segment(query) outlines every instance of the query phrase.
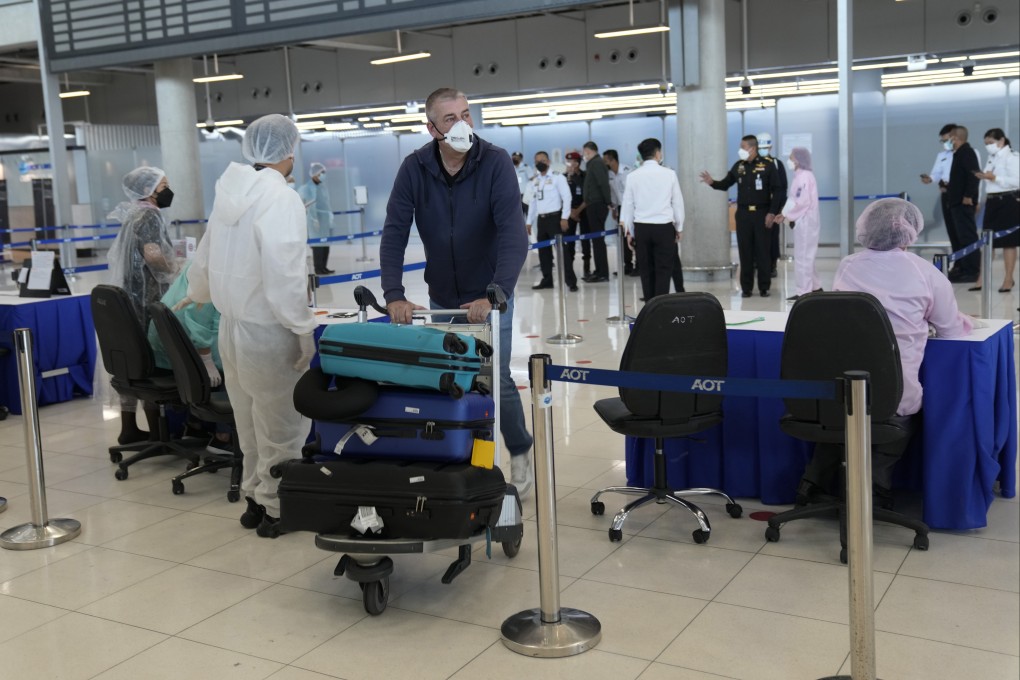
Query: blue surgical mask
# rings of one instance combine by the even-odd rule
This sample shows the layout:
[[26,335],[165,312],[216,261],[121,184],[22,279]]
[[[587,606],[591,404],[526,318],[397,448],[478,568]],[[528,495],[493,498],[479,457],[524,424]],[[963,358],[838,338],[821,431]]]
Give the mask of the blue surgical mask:
[[952,140],[946,140],[943,142],[943,146],[946,151],[952,151],[954,147],[953,148],[953,144]]

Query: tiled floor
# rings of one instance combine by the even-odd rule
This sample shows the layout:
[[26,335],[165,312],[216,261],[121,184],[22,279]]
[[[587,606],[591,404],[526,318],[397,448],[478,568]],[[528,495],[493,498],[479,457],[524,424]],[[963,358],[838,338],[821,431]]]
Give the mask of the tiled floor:
[[[105,449],[117,433],[116,415],[94,400],[78,400],[41,409],[50,516],[79,518],[84,528],[80,538],[52,549],[0,553],[0,677],[15,679],[177,679],[370,680],[386,678],[557,678],[671,680],[807,680],[848,671],[847,569],[839,564],[834,526],[820,521],[790,525],[779,543],[765,543],[762,524],[747,517],[754,509],[782,510],[744,498],[745,517],[731,520],[717,501],[702,502],[715,528],[710,545],[693,544],[691,519],[661,506],[644,507],[629,518],[620,544],[607,541],[608,517],[592,517],[587,506],[592,489],[623,480],[623,441],[600,422],[588,405],[608,389],[558,384],[570,398],[557,400],[555,435],[562,605],[592,611],[603,623],[604,637],[596,649],[578,657],[544,661],[513,654],[500,643],[499,626],[507,616],[540,603],[533,499],[526,503],[526,542],[516,559],[476,550],[474,564],[449,586],[438,579],[452,558],[447,554],[397,558],[389,609],[378,618],[365,615],[356,584],[332,574],[337,555],[316,549],[309,533],[262,540],[238,526],[239,506],[226,503],[224,474],[190,479],[184,496],[172,496],[168,480],[180,465],[151,460],[134,468],[128,481],[115,482]],[[934,532],[928,553],[912,551],[906,532],[885,526],[875,529],[875,589],[878,671],[889,680],[1017,680],[1020,666],[1020,502],[998,498],[990,508],[988,529],[964,533]],[[568,299],[570,330],[585,335],[575,348],[554,347],[541,340],[557,330],[556,291],[530,291],[539,274],[528,267],[518,289],[513,370],[518,382],[525,383],[527,355],[547,351],[557,364],[589,359],[595,367],[616,368],[628,332],[601,323],[616,310],[615,284],[585,285]],[[0,424],[0,494],[10,500],[0,528],[29,520],[22,418],[12,417]],[[784,265],[772,298],[741,300],[733,282],[688,283],[688,289],[712,291],[727,308],[786,309],[793,265]],[[353,261],[355,248],[334,247],[332,266],[341,272],[367,268]],[[320,290],[320,302],[350,307],[351,285]],[[996,295],[993,316],[1016,318],[1017,294]],[[979,294],[955,287],[963,311],[978,312]],[[411,298],[425,303],[420,274],[408,275]],[[830,285],[836,259],[819,260],[824,285]],[[637,297],[637,279],[627,278],[628,299]],[[621,499],[608,496],[610,509]]]

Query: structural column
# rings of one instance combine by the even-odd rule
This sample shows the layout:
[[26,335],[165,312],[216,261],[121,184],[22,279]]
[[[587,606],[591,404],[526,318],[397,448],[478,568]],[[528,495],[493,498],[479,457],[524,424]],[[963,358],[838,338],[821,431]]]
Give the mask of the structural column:
[[[189,220],[205,218],[202,190],[199,151],[199,132],[196,124],[198,117],[191,59],[183,58],[155,63],[155,89],[163,168],[166,173],[175,196],[169,213],[172,219]],[[192,227],[181,230],[186,235],[200,235],[205,229]]]
[[677,151],[679,180],[684,199],[686,215],[682,244],[685,279],[700,280],[716,277],[728,277],[731,264],[726,194],[708,187],[699,181],[698,174],[704,169],[719,178],[727,167],[727,116],[725,102],[725,0],[669,0],[669,49],[672,81],[676,87],[677,109]]
[[845,256],[852,252],[855,237],[853,163],[853,49],[853,9],[852,0],[837,0],[837,47],[839,86],[838,103],[839,191],[840,201],[840,256]]

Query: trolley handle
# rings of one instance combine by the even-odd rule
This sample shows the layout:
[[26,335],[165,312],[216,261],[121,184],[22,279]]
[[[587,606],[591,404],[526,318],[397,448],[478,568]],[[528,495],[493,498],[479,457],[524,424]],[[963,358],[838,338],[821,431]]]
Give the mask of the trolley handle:
[[490,283],[486,290],[487,298],[491,305],[501,313],[506,312],[507,306],[507,299],[503,290],[495,283]]
[[388,310],[379,304],[374,294],[365,286],[360,285],[355,288],[354,295],[356,303],[361,311],[366,312],[368,307],[370,306],[380,313],[384,315],[388,314]]

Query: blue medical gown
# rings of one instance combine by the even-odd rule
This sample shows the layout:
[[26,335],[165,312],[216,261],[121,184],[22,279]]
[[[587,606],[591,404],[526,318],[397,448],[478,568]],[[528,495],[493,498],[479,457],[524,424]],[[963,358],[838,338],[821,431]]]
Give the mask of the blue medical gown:
[[331,203],[328,189],[324,183],[316,184],[311,180],[298,188],[298,192],[305,204],[311,203],[307,208],[307,230],[309,239],[324,238],[331,236],[331,231],[333,220]]
[[[174,313],[184,328],[187,335],[198,349],[211,348],[214,363],[222,372],[222,365],[218,345],[218,334],[220,319],[220,314],[213,304],[207,303],[199,307],[194,303]],[[185,266],[180,275],[161,298],[161,302],[171,309],[187,296],[188,284],[187,275],[190,268],[190,261]],[[154,357],[157,368],[172,369],[171,364],[154,324],[150,322],[148,330],[148,339],[154,353]]]

